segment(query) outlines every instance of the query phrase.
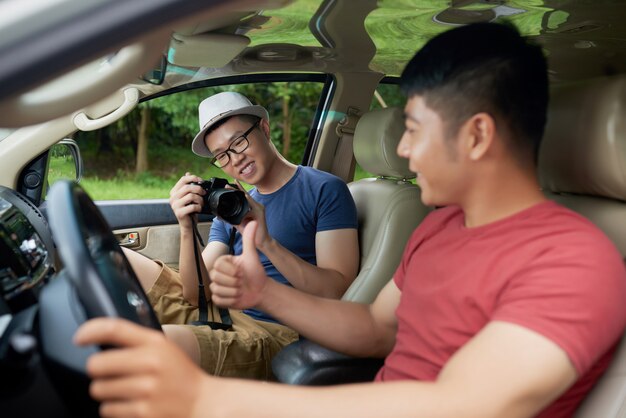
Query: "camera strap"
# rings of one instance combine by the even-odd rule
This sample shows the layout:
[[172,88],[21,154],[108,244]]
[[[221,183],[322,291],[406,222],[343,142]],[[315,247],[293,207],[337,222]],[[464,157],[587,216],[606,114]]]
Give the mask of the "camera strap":
[[[201,261],[201,255],[198,246],[199,233],[197,227],[197,223],[192,215],[192,225],[194,232],[193,240],[194,254],[198,284],[198,301],[199,317],[197,321],[190,322],[193,325],[207,325],[212,329],[230,330],[232,327],[232,321],[228,309],[224,308],[217,308],[221,318],[221,322],[216,322],[214,316],[213,303],[211,300],[207,301],[204,284],[202,278],[200,265]],[[234,237],[237,231],[233,226],[229,242],[229,253],[234,255]],[[209,311],[210,311],[211,320],[209,322]]]

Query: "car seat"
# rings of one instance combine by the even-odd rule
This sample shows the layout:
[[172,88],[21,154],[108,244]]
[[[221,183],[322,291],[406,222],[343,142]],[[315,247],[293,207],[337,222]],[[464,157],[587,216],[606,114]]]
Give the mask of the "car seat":
[[403,110],[396,108],[388,108],[369,112],[360,119],[355,130],[353,144],[355,159],[366,172],[375,173],[373,177],[366,178],[347,184],[357,207],[360,256],[361,263],[358,276],[344,295],[343,299],[357,302],[370,303],[393,275],[400,261],[405,245],[413,231],[430,210],[421,203],[419,187],[409,181],[416,176],[408,169],[408,160],[398,156],[395,150],[404,131],[404,123]]
[[[560,86],[552,90],[546,130],[539,156],[539,171],[542,188],[548,197],[583,215],[592,221],[610,237],[624,257],[626,253],[626,77],[609,77],[582,84],[574,83]],[[621,343],[609,368],[580,406],[575,417],[580,418],[604,417],[609,418],[626,416],[626,337]]]
[[[398,157],[395,151],[404,131],[404,119],[402,110],[397,107],[371,111],[363,115],[357,124],[353,140],[354,155],[359,165],[374,176],[353,182],[348,186],[356,204],[359,228],[360,266],[359,274],[341,299],[369,304],[391,278],[399,264],[405,245],[413,231],[430,210],[421,203],[419,188],[408,180],[416,176],[408,169],[408,160]],[[342,355],[306,340],[300,340],[288,346],[277,355],[272,364],[274,374],[278,380],[285,383],[321,385],[371,380],[382,364],[382,359],[357,359]]]

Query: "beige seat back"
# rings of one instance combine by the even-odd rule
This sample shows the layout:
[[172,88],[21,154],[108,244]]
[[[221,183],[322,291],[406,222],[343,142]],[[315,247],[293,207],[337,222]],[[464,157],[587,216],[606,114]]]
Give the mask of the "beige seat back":
[[[341,299],[363,303],[371,302],[392,277],[401,259],[405,245],[413,231],[429,211],[421,202],[419,188],[407,180],[415,176],[408,168],[408,161],[396,156],[396,148],[404,131],[404,119],[401,109],[389,108],[370,112],[361,117],[354,132],[353,145],[355,158],[362,168],[374,176],[353,182],[348,185],[356,204],[359,228],[359,243],[361,254],[360,272]],[[282,349],[272,361],[272,370],[278,382],[301,385],[323,385],[371,381],[382,365],[382,359],[353,358],[322,347],[306,339],[301,339]]]
[[[539,157],[539,171],[542,187],[548,197],[584,215],[604,231],[614,242],[622,255],[626,257],[626,77],[603,79],[588,83],[561,86],[552,91],[547,127]],[[624,337],[607,372],[584,401],[576,414],[577,418],[602,418],[626,417],[626,337]]]
[[416,176],[408,169],[408,160],[398,157],[395,150],[404,131],[404,120],[402,110],[394,107],[370,112],[362,116],[357,125],[354,135],[354,154],[357,161],[362,168],[375,176],[353,182],[348,185],[356,204],[359,224],[359,240],[361,255],[360,272],[342,299],[366,303],[371,302],[393,275],[400,261],[405,245],[413,231],[430,210],[421,203],[419,188],[408,180]]

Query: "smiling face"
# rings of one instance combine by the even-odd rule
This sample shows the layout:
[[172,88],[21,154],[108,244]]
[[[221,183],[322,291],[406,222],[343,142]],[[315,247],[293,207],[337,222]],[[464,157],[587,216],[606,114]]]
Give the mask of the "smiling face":
[[[277,156],[275,149],[269,142],[269,125],[264,119],[247,135],[249,146],[244,151],[238,154],[229,151],[230,162],[221,168],[228,175],[243,182],[253,185],[263,182]],[[206,135],[204,140],[209,150],[216,155],[226,150],[247,131],[254,125],[250,118],[234,116],[217,128]]]
[[446,137],[445,124],[437,112],[427,106],[422,96],[413,96],[408,99],[405,108],[405,131],[397,149],[398,156],[409,159],[409,169],[417,174],[417,181],[421,189],[421,198],[424,204],[431,206],[439,206],[455,204],[460,204],[466,186],[465,182],[463,158],[459,155],[458,136]]

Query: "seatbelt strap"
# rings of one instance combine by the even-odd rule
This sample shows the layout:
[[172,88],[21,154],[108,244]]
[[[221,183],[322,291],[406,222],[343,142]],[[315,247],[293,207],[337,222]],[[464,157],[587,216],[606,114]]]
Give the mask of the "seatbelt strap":
[[[341,178],[346,182],[351,182],[356,162],[353,155],[353,139],[355,130],[357,123],[360,118],[361,113],[356,107],[348,107],[347,113],[344,117],[338,124],[335,131],[338,136],[337,146],[333,161],[331,172],[335,175]],[[344,162],[350,160],[350,165]]]
[[[229,313],[229,310],[225,308],[217,308],[220,315],[222,323],[227,325],[232,326],[232,320]],[[232,227],[229,239],[229,254],[234,256],[234,244],[236,236],[237,231],[235,227]]]
[[[230,330],[232,327],[232,320],[227,308],[218,308],[219,313],[221,318],[221,322],[216,322],[214,315],[213,305],[212,301],[207,301],[200,267],[201,257],[198,245],[199,234],[195,219],[192,215],[192,227],[194,230],[193,240],[194,256],[196,267],[196,271],[198,282],[198,302],[199,316],[197,321],[192,321],[191,325],[207,325],[212,329]],[[236,228],[232,229],[229,247],[232,247],[234,243],[234,233],[236,233]],[[231,255],[235,249],[229,248]],[[209,322],[209,310],[211,313],[211,319]]]

